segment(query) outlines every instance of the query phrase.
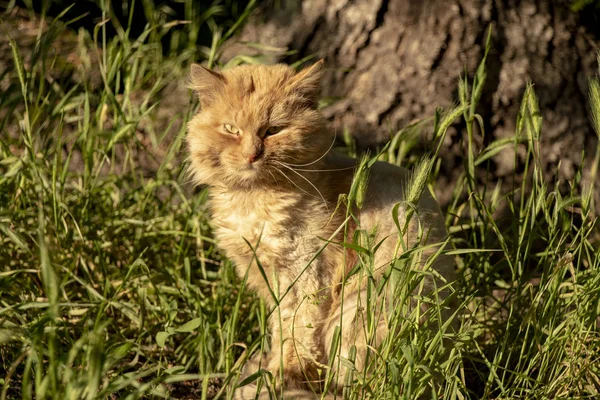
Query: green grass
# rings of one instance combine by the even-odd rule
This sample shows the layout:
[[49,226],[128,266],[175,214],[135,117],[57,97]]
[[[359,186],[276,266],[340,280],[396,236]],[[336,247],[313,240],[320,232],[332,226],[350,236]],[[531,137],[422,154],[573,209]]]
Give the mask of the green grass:
[[[200,59],[218,63],[220,45],[235,31],[217,26],[209,15],[205,23],[213,35],[211,48],[188,46],[166,55],[161,41],[166,31],[152,2],[142,2],[156,19],[138,39],[122,33],[108,39],[104,25],[72,35],[78,64],[57,52],[66,21],[56,22],[38,36],[38,45],[26,49],[13,42],[9,69],[0,72],[0,219],[0,399],[27,398],[227,398],[245,359],[266,343],[266,318],[270,310],[235,277],[232,264],[219,253],[211,234],[205,189],[192,190],[185,178],[184,126],[197,105],[189,91],[183,105],[172,106],[170,94],[184,79],[189,64]],[[430,171],[428,185],[434,185],[439,165],[438,153],[447,127],[461,117],[464,130],[464,168],[446,212],[452,239],[445,250],[456,257],[459,280],[455,286],[462,311],[451,354],[445,356],[440,332],[417,323],[420,315],[409,310],[410,286],[419,283],[416,274],[390,275],[393,288],[388,299],[397,311],[389,318],[400,334],[384,342],[369,366],[375,374],[340,377],[354,383],[345,392],[346,398],[413,398],[426,390],[433,376],[442,384],[436,388],[445,398],[595,398],[600,389],[600,262],[594,193],[598,190],[582,179],[581,170],[573,182],[548,182],[539,167],[539,145],[544,133],[533,85],[525,91],[514,137],[493,142],[481,152],[475,152],[473,142],[481,122],[475,108],[485,80],[485,59],[472,80],[462,77],[456,106],[437,110],[432,120],[400,130],[378,157],[411,168],[422,158],[412,151],[421,128],[433,133],[431,163],[418,165]],[[516,176],[510,192],[485,179],[491,157],[499,152],[515,150],[526,153],[522,183]],[[590,106],[600,135],[600,85],[595,78],[590,85]],[[360,175],[348,201],[360,202]],[[600,156],[600,147],[593,156],[592,183]],[[370,250],[366,247],[360,264],[368,267]],[[398,265],[410,265],[411,256],[398,259]]]

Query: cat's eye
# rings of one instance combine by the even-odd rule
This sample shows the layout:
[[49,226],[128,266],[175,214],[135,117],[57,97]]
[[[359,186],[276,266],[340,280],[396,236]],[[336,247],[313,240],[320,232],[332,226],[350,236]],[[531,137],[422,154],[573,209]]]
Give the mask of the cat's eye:
[[268,128],[267,128],[265,132],[265,137],[272,136],[277,134],[283,130],[283,127],[276,126],[272,126]]
[[227,132],[232,134],[236,134],[236,135],[240,133],[239,129],[235,126],[230,124],[224,124],[224,128]]

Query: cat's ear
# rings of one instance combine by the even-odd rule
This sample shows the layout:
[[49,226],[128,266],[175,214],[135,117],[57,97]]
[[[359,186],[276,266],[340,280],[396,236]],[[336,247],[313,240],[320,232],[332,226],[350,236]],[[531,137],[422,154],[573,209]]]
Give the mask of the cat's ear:
[[225,77],[219,73],[206,68],[198,64],[192,64],[191,69],[188,87],[194,90],[198,95],[203,106],[208,105],[222,89],[226,82]]
[[323,74],[323,60],[321,60],[295,74],[291,79],[290,88],[297,93],[299,93],[310,101],[316,104],[319,96],[321,79]]

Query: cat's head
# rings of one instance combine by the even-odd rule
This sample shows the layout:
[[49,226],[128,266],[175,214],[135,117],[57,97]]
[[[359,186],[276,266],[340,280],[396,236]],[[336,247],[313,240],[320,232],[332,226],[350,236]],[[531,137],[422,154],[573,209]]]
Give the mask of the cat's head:
[[283,165],[293,164],[298,165],[311,163],[326,153],[333,138],[324,132],[324,120],[317,108],[317,99],[323,63],[319,62],[299,72],[285,65],[274,65],[270,66],[254,65],[238,66],[219,73],[196,65],[192,66],[190,85],[200,97],[201,109],[188,125],[187,141],[191,160],[190,170],[196,183],[232,187],[253,187],[259,185],[275,184],[277,179],[281,180],[283,174],[294,174]]

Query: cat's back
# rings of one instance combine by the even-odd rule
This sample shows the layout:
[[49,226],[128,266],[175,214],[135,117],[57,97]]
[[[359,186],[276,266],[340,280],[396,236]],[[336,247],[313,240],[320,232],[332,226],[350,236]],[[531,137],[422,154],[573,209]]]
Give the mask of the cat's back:
[[[377,268],[387,265],[397,254],[398,227],[396,221],[402,229],[406,220],[406,212],[415,206],[407,204],[406,194],[409,190],[408,185],[412,184],[410,178],[411,174],[407,169],[384,162],[376,162],[369,171],[367,188],[362,206],[358,213],[359,229],[369,233],[372,237],[372,245],[382,242],[375,255],[375,262]],[[444,242],[447,235],[444,219],[438,204],[426,187],[422,193],[408,228],[404,235],[404,239],[410,244],[414,244],[420,235],[425,239],[420,242],[424,245]],[[453,275],[453,268],[452,261],[446,257],[441,257],[435,268],[452,281]],[[332,163],[339,167],[348,167],[357,161],[344,156],[338,155],[332,158]],[[430,247],[426,253],[435,252],[434,248]]]
[[[361,213],[361,222],[364,226],[375,227],[386,234],[397,232],[396,222],[394,218],[394,208],[398,214],[398,221],[401,225],[405,219],[405,214],[413,205],[408,205],[406,195],[410,190],[409,185],[414,184],[410,178],[411,174],[407,169],[384,162],[377,162],[371,167],[365,201]],[[428,231],[431,238],[426,242],[441,241],[446,235],[444,219],[437,202],[425,187],[418,201],[415,214],[423,228]]]
[[[398,203],[406,201],[405,195],[411,189],[407,186],[413,184],[410,178],[411,174],[407,169],[385,162],[378,161],[373,166],[370,171],[368,187],[368,193],[367,200],[364,211],[390,210]],[[440,208],[436,200],[432,197],[427,188],[425,188],[419,200],[417,206],[420,213],[433,214],[441,218],[441,213]]]
[[[410,183],[410,173],[407,169],[385,162],[378,161],[369,170],[367,189],[365,195],[365,200],[360,211],[360,220],[365,226],[382,225],[395,226],[392,216],[392,212],[395,206],[406,201],[405,197]],[[438,204],[425,187],[417,205],[419,213],[431,220],[429,224],[435,224],[436,228],[442,230],[445,235],[444,221]],[[356,165],[358,160],[335,153],[328,161],[333,168],[345,170]],[[333,185],[339,184],[349,186],[349,182],[344,183],[344,179],[335,175],[331,180]],[[347,192],[346,188],[340,188],[339,193]],[[402,212],[400,208],[400,217],[402,217]]]
[[[404,228],[406,219],[406,213],[412,206],[407,205],[405,196],[410,189],[406,186],[411,184],[410,174],[408,170],[385,162],[377,162],[371,168],[366,199],[360,214],[361,227],[377,231],[375,243],[384,240],[375,256],[375,263],[379,266],[383,266],[396,256],[397,247],[398,229],[393,215],[395,207],[400,227]],[[410,247],[419,240],[421,245],[442,244],[447,237],[444,218],[439,206],[427,188],[425,187],[403,238]],[[443,255],[436,258],[433,267],[449,282],[454,281],[454,263],[451,257]],[[426,258],[436,252],[436,247],[429,247],[424,253]],[[428,282],[425,286],[431,286],[433,282]]]

